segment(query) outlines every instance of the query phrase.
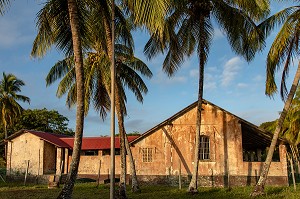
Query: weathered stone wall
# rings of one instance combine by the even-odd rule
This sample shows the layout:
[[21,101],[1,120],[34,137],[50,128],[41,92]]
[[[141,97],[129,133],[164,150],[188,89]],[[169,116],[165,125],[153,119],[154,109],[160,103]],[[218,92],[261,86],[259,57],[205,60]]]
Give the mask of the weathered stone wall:
[[[83,156],[83,154],[80,158],[80,162],[78,172],[79,175],[84,176],[90,175],[93,176],[97,176],[100,171],[101,178],[109,178],[110,170],[110,155],[102,155],[102,151],[98,151],[98,156]],[[120,155],[116,155],[115,158],[115,172],[116,176],[120,175],[121,168],[120,167]],[[129,171],[129,163],[127,159],[127,174]],[[69,166],[67,167],[70,167],[70,165],[72,158],[73,157],[69,156]]]
[[7,175],[15,174],[16,175],[23,175],[26,171],[27,165],[29,160],[28,173],[32,175],[43,175],[43,151],[44,141],[41,140],[36,136],[29,133],[25,133],[15,138],[10,142],[8,142],[7,165]]
[[[262,162],[243,162],[242,145],[242,129],[238,118],[210,104],[203,104],[202,107],[201,135],[209,136],[210,140],[210,160],[200,161],[198,171],[199,177],[199,184],[203,186],[217,186],[240,185],[245,185],[253,183],[261,170]],[[188,176],[192,175],[194,156],[195,130],[196,132],[196,108],[194,108],[160,128],[134,144],[132,150],[136,163],[137,174],[141,180],[149,179],[153,177],[157,182],[166,181],[167,176],[178,176],[179,172],[184,176]],[[280,158],[281,162],[272,162],[269,174],[269,182],[274,182],[271,184],[283,184],[287,185],[287,180],[286,153],[285,148],[282,144],[280,147]],[[142,148],[153,148],[153,162],[143,162],[142,157]]]

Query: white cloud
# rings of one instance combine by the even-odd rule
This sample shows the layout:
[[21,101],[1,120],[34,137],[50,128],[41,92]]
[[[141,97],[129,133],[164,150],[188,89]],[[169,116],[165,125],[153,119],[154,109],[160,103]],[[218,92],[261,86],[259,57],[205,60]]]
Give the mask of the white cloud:
[[187,79],[185,76],[179,75],[176,76],[176,73],[174,76],[170,77],[169,77],[164,73],[162,72],[164,71],[160,71],[155,75],[154,75],[152,80],[151,81],[158,84],[171,84],[184,83],[188,80]]
[[264,80],[264,77],[262,75],[258,75],[256,76],[252,79],[256,82],[260,82]]
[[243,62],[238,56],[232,58],[226,62],[223,68],[224,69],[222,74],[221,77],[221,85],[225,87],[230,85],[232,81],[233,81],[240,70],[243,63]]
[[192,71],[191,69],[189,73],[190,77],[194,78],[198,78],[199,76],[199,71],[196,69],[192,69]]
[[205,91],[207,88],[208,90],[211,89],[216,89],[217,87],[216,82],[205,82],[204,87]]
[[218,72],[218,71],[217,67],[208,67],[204,69],[208,72],[212,72],[214,73]]
[[248,84],[242,83],[238,83],[237,86],[239,88],[244,88],[248,87]]
[[216,78],[217,79],[214,75],[213,75],[209,73],[207,73],[206,75],[205,73],[204,79],[205,77],[204,85],[204,89],[213,89],[217,88]]

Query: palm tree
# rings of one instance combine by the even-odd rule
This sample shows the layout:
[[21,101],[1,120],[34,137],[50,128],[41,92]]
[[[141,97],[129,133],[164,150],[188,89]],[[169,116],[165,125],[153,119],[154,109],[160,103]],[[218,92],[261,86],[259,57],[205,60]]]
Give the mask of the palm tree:
[[269,10],[269,6],[268,1],[236,1],[217,0],[203,1],[183,0],[181,1],[174,1],[170,9],[165,22],[164,30],[161,34],[154,33],[146,45],[144,50],[150,59],[160,52],[167,50],[166,57],[163,63],[163,69],[170,77],[176,72],[184,61],[185,57],[190,57],[196,50],[199,61],[199,80],[196,131],[195,149],[193,175],[188,190],[190,192],[197,192],[197,180],[198,172],[199,152],[201,117],[201,110],[203,94],[204,67],[207,61],[210,47],[213,36],[212,16],[225,33],[233,49],[237,54],[242,55],[249,61],[254,57],[256,51],[263,47],[262,38],[257,30],[253,20],[258,20],[265,17]]
[[[126,151],[130,158],[131,170],[133,180],[132,187],[134,192],[139,191],[139,188],[135,174],[135,170],[134,163],[129,145],[126,146],[126,133],[124,125],[124,117],[127,113],[126,106],[127,97],[126,99],[125,88],[129,88],[135,94],[138,101],[143,102],[143,94],[147,93],[147,87],[141,78],[138,73],[150,78],[152,74],[148,67],[140,60],[134,57],[132,51],[123,45],[116,45],[116,112],[118,120],[121,148],[121,168],[122,168],[120,181],[123,190],[125,185],[126,173]],[[110,64],[108,55],[101,51],[99,52],[89,52],[85,62],[85,74],[86,78],[85,85],[86,89],[85,98],[86,99],[85,106],[85,114],[87,115],[91,103],[100,112],[100,116],[104,119],[109,108],[110,87],[111,81],[109,74]],[[58,86],[57,92],[57,96],[60,97],[67,93],[67,103],[70,108],[76,103],[76,90],[74,84],[74,69],[69,64],[73,65],[68,58],[62,61],[57,63],[50,71],[46,79],[48,85],[53,83],[58,79],[62,78]]]
[[[109,5],[102,1],[102,4],[94,5],[90,13],[87,23],[91,23],[89,26],[89,34],[92,35],[92,48],[97,52],[91,52],[87,53],[85,64],[85,72],[86,80],[85,85],[86,89],[85,106],[85,114],[88,113],[90,103],[93,102],[95,108],[99,111],[102,118],[105,118],[106,112],[109,108],[109,104],[107,97],[111,97],[110,90],[111,85],[109,73],[110,60],[112,56],[111,45],[111,30],[109,20],[103,16],[110,16],[110,12]],[[121,160],[122,169],[120,182],[121,186],[125,186],[126,170],[126,154],[125,147],[130,158],[131,170],[134,175],[134,164],[130,148],[125,146],[125,140],[124,115],[126,115],[126,98],[124,85],[133,91],[139,101],[143,100],[142,94],[147,92],[147,88],[143,81],[135,71],[139,72],[146,77],[151,77],[152,73],[142,61],[133,56],[133,40],[128,28],[130,26],[117,6],[116,11],[116,28],[117,42],[124,44],[116,44],[116,55],[117,77],[115,91],[116,89],[116,111],[118,119],[121,143]],[[48,85],[63,77],[59,85],[56,96],[60,97],[68,92],[67,103],[69,107],[76,103],[76,89],[74,86],[74,70],[72,67],[72,58],[67,58],[54,66],[49,73],[46,79]],[[136,176],[133,175],[132,181],[133,191],[139,191]]]
[[[39,32],[34,43],[32,54],[36,56],[44,55],[47,50],[55,43],[58,48],[63,50],[66,54],[71,52],[72,43],[69,42],[70,37],[70,28],[65,28],[70,26],[68,21],[64,19],[69,19],[69,16],[66,15],[71,7],[61,6],[58,4],[63,4],[67,1],[59,2],[61,1],[50,0],[52,1],[47,1],[46,5],[39,15]],[[157,31],[161,32],[161,26],[164,17],[167,10],[167,4],[168,0],[158,1],[143,1],[130,0],[126,1],[123,1],[124,5],[123,7],[133,19],[135,24],[140,26],[145,27],[153,32]],[[80,37],[86,41],[82,43],[81,44],[85,50],[87,46],[85,42],[88,41],[88,35],[84,34],[88,31],[85,31],[84,24],[81,23],[85,21],[86,15],[82,12],[82,8],[86,8],[89,6],[83,6],[85,1],[77,1],[78,15],[80,26],[79,25]],[[96,1],[88,1],[89,4]],[[74,54],[75,58],[79,56]],[[47,13],[48,10],[51,13]],[[79,131],[80,134],[80,128]]]
[[275,75],[276,71],[283,67],[282,73],[280,94],[282,99],[285,103],[283,109],[283,110],[280,114],[272,140],[260,177],[251,195],[255,196],[264,194],[264,188],[272,159],[272,158],[277,141],[279,135],[282,130],[283,124],[289,110],[292,104],[292,101],[296,91],[300,77],[300,62],[298,62],[298,67],[292,84],[289,92],[287,92],[286,83],[286,78],[290,69],[292,60],[295,58],[298,58],[298,47],[299,43],[298,39],[300,35],[299,27],[300,23],[299,17],[300,11],[299,6],[293,6],[282,10],[270,17],[260,24],[260,27],[264,32],[267,37],[274,28],[276,26],[282,25],[276,37],[273,42],[268,54],[267,58],[266,77],[266,95],[272,96],[277,92],[277,86],[275,80]]
[[297,89],[290,108],[287,114],[286,119],[284,124],[283,135],[291,144],[292,142],[294,146],[297,146],[300,142],[300,136],[299,132],[300,126],[300,87],[297,88]]
[[66,182],[58,198],[71,198],[74,185],[77,175],[80,158],[80,154],[84,122],[84,88],[83,57],[82,50],[84,46],[82,42],[82,38],[86,38],[85,35],[86,30],[84,24],[86,16],[85,12],[86,10],[86,5],[84,1],[68,0],[60,1],[62,0],[48,0],[42,9],[38,14],[38,19],[37,23],[39,31],[34,43],[32,55],[42,57],[50,47],[55,44],[57,48],[61,50],[67,55],[74,55],[74,60],[76,81],[77,95],[76,123],[74,145],[70,170],[67,176]]
[[8,125],[12,125],[12,124],[14,120],[15,119],[20,116],[23,110],[21,106],[17,101],[27,102],[30,103],[30,98],[27,97],[23,95],[21,95],[17,94],[21,91],[21,87],[25,85],[25,84],[22,80],[18,79],[15,75],[11,74],[7,74],[7,76],[3,71],[3,78],[0,82],[0,100],[1,120],[3,125],[5,137],[6,140],[8,136],[7,129]]

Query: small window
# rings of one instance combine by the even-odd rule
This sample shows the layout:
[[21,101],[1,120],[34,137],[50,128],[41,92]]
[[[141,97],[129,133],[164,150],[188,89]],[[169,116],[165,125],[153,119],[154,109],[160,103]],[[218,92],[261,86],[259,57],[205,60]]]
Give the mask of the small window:
[[[110,149],[106,149],[102,151],[102,155],[105,156],[106,155],[110,155],[111,150]],[[120,149],[115,149],[115,155],[120,155]]]
[[200,146],[199,159],[202,160],[209,160],[210,158],[210,148],[209,137],[207,136],[200,136]]
[[81,155],[84,156],[98,156],[98,150],[83,150],[85,151],[81,151]]
[[152,156],[153,152],[153,149],[151,148],[142,148],[142,161],[145,162],[152,162],[153,160],[153,154]]

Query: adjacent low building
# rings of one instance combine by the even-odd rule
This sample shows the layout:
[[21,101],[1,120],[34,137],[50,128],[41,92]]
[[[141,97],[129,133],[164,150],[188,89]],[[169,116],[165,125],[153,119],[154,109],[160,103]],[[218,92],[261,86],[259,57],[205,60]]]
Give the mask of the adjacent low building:
[[[70,168],[70,164],[72,159],[72,153],[74,138],[66,136],[44,132],[28,130],[21,130],[8,137],[6,141],[7,153],[6,152],[7,172],[7,177],[15,178],[19,176],[24,176],[26,170],[32,179],[38,178],[46,178],[50,175],[58,175],[67,174]],[[102,181],[109,178],[110,170],[110,137],[84,137],[82,143],[82,148],[79,167],[78,171],[79,177],[92,178],[96,179],[100,175],[100,180]],[[116,154],[116,162],[120,162],[120,144],[119,137],[115,137],[116,148],[115,152]],[[120,165],[116,163],[116,172],[120,174]],[[128,136],[129,142],[139,136]]]
[[[254,184],[258,180],[272,136],[254,125],[231,113],[209,102],[204,100],[202,104],[202,114],[199,159],[199,186],[237,186]],[[180,175],[183,182],[188,183],[192,174],[194,159],[196,124],[197,103],[195,102],[159,124],[140,136],[128,136],[135,162],[137,175],[140,182],[165,183],[173,184],[177,183]],[[70,163],[74,138],[42,132],[26,130],[21,130],[6,139],[7,151],[7,176],[11,176],[24,173],[28,166],[28,172],[33,176],[41,176],[49,174],[63,174],[68,172]],[[109,178],[110,170],[110,137],[94,137],[92,138],[83,138],[81,158],[78,173],[80,177],[98,178],[102,181]],[[276,185],[288,185],[288,176],[285,141],[279,140],[269,172],[267,184]],[[119,138],[116,138],[116,175],[120,174]]]

